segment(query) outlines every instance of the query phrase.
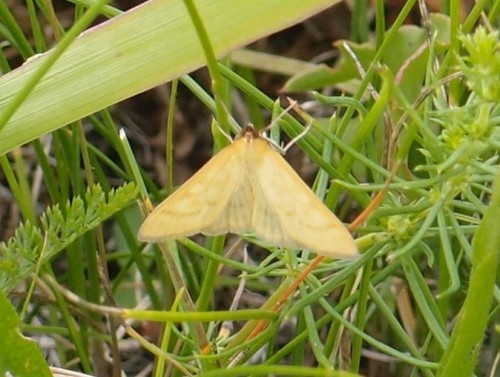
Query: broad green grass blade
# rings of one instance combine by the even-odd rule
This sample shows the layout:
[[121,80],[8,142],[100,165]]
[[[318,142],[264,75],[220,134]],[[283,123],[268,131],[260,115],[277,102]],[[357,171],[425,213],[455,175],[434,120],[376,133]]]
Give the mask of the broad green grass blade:
[[[205,64],[205,58],[198,38],[183,2],[179,0],[152,0],[81,34],[51,68],[0,132],[0,154],[117,102],[201,67]],[[338,0],[268,0],[235,2],[231,0],[198,0],[196,4],[206,28],[217,57],[222,57],[237,48],[292,25],[338,2]],[[15,95],[37,71],[51,52],[33,58],[18,69],[0,78],[0,116]]]

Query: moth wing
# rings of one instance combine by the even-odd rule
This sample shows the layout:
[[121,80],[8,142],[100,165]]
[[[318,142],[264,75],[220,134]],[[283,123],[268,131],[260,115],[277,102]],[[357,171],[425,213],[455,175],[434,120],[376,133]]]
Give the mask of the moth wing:
[[341,222],[316,196],[278,152],[272,149],[264,139],[255,139],[253,148],[254,162],[252,174],[255,178],[255,196],[254,211],[252,217],[252,224],[254,232],[265,241],[281,246],[302,249],[307,249],[323,256],[339,258],[353,258],[358,254],[356,246],[350,233]]
[[[219,234],[230,231],[229,204],[234,194],[238,192],[244,176],[244,144],[237,140],[210,159],[206,164],[176,191],[155,208],[140,227],[138,237],[142,241],[156,242],[171,239],[181,238],[198,233],[211,234]],[[250,226],[250,212],[245,223],[245,216],[239,216],[239,227]]]
[[247,233],[252,231],[252,218],[254,199],[253,183],[248,178],[248,172],[246,167],[242,172],[242,178],[239,186],[235,191],[230,199],[225,212],[221,217],[225,219],[224,224],[227,220],[227,231],[237,234]]

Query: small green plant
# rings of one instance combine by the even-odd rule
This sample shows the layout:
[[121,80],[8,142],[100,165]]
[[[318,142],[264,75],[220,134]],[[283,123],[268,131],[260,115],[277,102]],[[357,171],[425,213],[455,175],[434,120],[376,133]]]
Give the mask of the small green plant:
[[34,273],[38,264],[42,265],[49,261],[83,235],[101,224],[117,212],[123,210],[136,200],[138,192],[134,184],[127,184],[105,194],[100,186],[96,185],[89,188],[84,198],[76,197],[62,209],[57,204],[47,209],[40,218],[40,227],[29,222],[23,223],[16,229],[16,234],[5,243],[0,243],[0,288],[4,293],[8,293],[22,281]]

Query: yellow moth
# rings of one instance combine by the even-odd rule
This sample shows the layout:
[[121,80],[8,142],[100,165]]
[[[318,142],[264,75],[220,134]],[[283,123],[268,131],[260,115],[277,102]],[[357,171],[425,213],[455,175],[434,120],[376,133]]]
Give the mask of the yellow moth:
[[252,233],[262,240],[277,246],[298,249],[307,249],[323,256],[341,258],[354,258],[357,254],[357,249],[352,236],[336,216],[322,203],[285,160],[252,126],[247,126],[233,143],[217,154],[182,186],[154,209],[141,226],[138,236],[140,240],[155,242],[186,237],[198,233],[209,235],[215,235],[229,232],[239,234]]

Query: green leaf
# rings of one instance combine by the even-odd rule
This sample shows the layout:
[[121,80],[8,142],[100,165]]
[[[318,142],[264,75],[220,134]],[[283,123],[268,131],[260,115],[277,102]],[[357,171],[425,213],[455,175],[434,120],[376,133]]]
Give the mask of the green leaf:
[[0,311],[2,319],[0,322],[0,376],[27,377],[37,376],[38,377],[51,377],[52,375],[38,346],[32,341],[21,334],[19,330],[20,320],[7,298],[0,290]]
[[[376,52],[375,44],[371,42],[360,44],[349,41],[338,41],[333,45],[340,51],[340,57],[335,67],[331,68],[325,65],[320,65],[292,77],[285,85],[285,90],[295,92],[321,88],[327,86],[335,85],[348,93],[355,93],[360,76],[358,69],[352,58],[347,51],[346,45],[353,51],[365,71],[372,62]],[[394,75],[404,66],[404,72],[400,85],[403,91],[411,101],[419,94],[420,86],[414,84],[422,82],[426,68],[427,53],[420,53],[415,57],[411,57],[422,45],[425,41],[425,29],[413,26],[402,26],[395,34],[391,43],[391,48],[387,50],[383,57],[383,63],[387,65]]]
[[[340,83],[346,83],[350,81],[359,78],[359,74],[355,64],[346,50],[344,44],[347,44],[353,51],[360,61],[365,70],[375,55],[375,46],[371,43],[359,44],[348,41],[339,41],[334,44],[336,48],[338,48],[341,55],[335,67],[331,68],[323,64],[294,76],[285,85],[284,90],[289,91],[296,92],[313,89],[321,88],[325,86],[336,85]],[[353,86],[350,92],[354,93],[357,87]]]

